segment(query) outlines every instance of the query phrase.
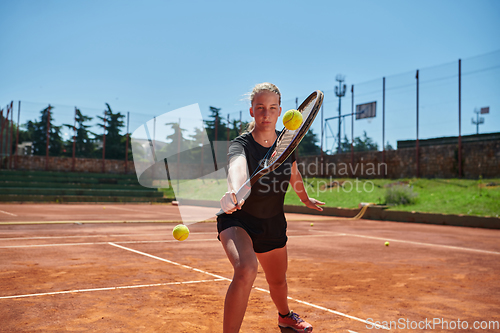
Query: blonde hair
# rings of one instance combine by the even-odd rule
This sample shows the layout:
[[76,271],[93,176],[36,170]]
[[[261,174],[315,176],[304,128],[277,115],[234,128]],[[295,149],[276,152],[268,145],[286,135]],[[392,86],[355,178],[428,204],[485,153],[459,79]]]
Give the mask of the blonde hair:
[[[251,92],[250,91],[249,96],[250,104],[253,105],[253,101],[256,95],[261,92],[264,91],[269,91],[277,94],[279,98],[279,105],[281,105],[281,94],[279,88],[275,85],[271,83],[267,82],[263,82],[265,83],[260,83],[255,85]],[[247,126],[244,131],[244,133],[248,133],[252,131],[255,127],[255,121],[251,121]]]

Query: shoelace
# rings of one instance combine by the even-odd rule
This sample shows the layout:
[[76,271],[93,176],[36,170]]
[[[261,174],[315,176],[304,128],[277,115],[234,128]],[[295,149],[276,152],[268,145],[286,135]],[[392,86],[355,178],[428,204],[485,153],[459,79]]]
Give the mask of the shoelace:
[[298,314],[297,314],[293,312],[291,312],[290,317],[290,318],[299,323],[305,321],[301,319]]

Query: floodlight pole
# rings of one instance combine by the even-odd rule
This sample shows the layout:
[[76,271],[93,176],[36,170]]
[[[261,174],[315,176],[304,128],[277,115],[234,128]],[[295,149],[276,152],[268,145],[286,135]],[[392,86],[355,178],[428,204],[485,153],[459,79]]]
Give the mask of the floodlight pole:
[[476,135],[480,134],[479,133],[479,125],[484,123],[484,118],[480,117],[482,118],[479,117],[480,112],[481,111],[476,109],[475,108],[474,113],[476,113],[476,119],[475,121],[472,117],[472,124],[476,125]]
[[337,87],[336,85],[335,89],[335,93],[338,98],[339,96],[339,110],[338,108],[339,114],[339,119],[338,128],[339,126],[338,133],[338,152],[340,155],[341,151],[341,98],[345,96],[346,89],[346,85],[344,84],[342,88],[342,82],[344,82],[345,78],[345,77],[340,74],[339,73],[336,77],[336,81],[339,82]]

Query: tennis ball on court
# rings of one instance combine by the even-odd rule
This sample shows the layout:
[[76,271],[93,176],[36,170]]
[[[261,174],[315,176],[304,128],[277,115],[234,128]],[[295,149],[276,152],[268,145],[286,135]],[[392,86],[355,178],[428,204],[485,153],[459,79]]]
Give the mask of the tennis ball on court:
[[314,223],[311,223],[310,225],[311,227],[314,226]]
[[174,238],[177,240],[182,241],[183,241],[188,238],[189,234],[189,230],[188,227],[182,224],[178,224],[180,225],[175,226],[172,233]]
[[387,240],[385,243],[385,246],[389,246],[389,242]]
[[292,109],[287,111],[286,111],[283,117],[283,123],[285,127],[289,130],[295,130],[299,128],[302,123],[303,119],[302,115],[298,110]]

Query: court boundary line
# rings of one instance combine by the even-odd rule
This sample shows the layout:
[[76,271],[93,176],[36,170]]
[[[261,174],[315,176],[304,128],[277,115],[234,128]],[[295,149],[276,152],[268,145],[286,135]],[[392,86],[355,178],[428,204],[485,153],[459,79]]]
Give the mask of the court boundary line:
[[[0,249],[19,248],[29,248],[40,247],[59,246],[90,245],[99,245],[108,244],[110,241],[103,241],[101,242],[96,242],[74,243],[66,243],[36,244],[20,245],[16,245],[0,246]],[[112,243],[121,244],[138,244],[145,243],[143,244],[152,243],[173,243],[180,242],[177,240],[138,240],[136,241],[115,241]],[[292,235],[287,237],[290,238],[315,237],[321,237],[342,236],[342,234],[335,235],[335,234],[327,235]],[[206,239],[192,239],[188,242],[205,241],[218,241],[216,237],[212,238]]]
[[[175,265],[181,267],[212,276],[223,279],[229,281],[233,281],[227,278],[186,265],[182,264],[166,259],[156,256],[140,251],[109,242],[110,245],[132,252],[138,254]],[[365,320],[352,316],[330,309],[308,302],[304,301],[288,296],[288,299],[302,304],[322,310],[341,316],[368,324],[376,326],[378,328],[389,330],[387,327],[373,323],[369,323]],[[262,288],[253,286],[252,288],[256,290],[270,294],[270,291]]]
[[19,295],[5,296],[0,296],[0,299],[8,299],[21,298],[41,296],[55,295],[77,293],[89,292],[100,291],[106,291],[113,290],[128,289],[141,288],[163,286],[172,285],[193,284],[197,283],[214,282],[221,281],[224,279],[214,279],[210,280],[184,281],[177,282],[159,283],[154,284],[136,285],[125,286],[109,287],[83,289],[81,289],[53,292],[42,293],[30,294]]

